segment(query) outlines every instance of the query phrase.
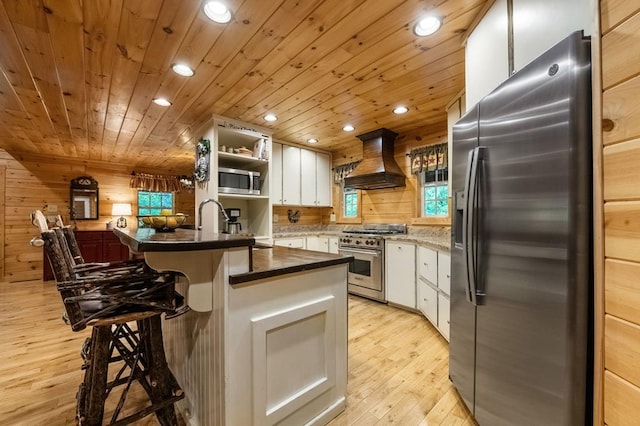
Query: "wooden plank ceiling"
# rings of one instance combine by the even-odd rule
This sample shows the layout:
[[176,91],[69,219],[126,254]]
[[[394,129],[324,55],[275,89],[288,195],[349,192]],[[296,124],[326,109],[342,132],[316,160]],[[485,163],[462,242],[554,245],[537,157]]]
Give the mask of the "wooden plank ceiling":
[[[204,15],[201,0],[3,0],[0,4],[0,147],[14,154],[27,153],[120,163],[142,168],[190,168],[194,159],[194,131],[216,114],[271,129],[276,139],[302,144],[311,136],[320,140],[316,147],[332,150],[359,142],[354,135],[386,126],[398,133],[446,121],[444,106],[464,87],[464,54],[462,36],[486,2],[481,0],[226,0],[234,15],[230,24],[215,24]],[[443,17],[443,27],[432,37],[418,38],[411,32],[417,18],[429,11]],[[182,77],[171,71],[171,65],[180,61],[196,69],[193,78]],[[406,104],[411,110],[400,117],[390,112],[396,104]],[[170,99],[172,106],[163,108],[151,102],[156,96]],[[269,124],[262,117],[267,113],[275,113],[279,120]],[[357,130],[349,134],[341,130],[345,123],[353,124]]]

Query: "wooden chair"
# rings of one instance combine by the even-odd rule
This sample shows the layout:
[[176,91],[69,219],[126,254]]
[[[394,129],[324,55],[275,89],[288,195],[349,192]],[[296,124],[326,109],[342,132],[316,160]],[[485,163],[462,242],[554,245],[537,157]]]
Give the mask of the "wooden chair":
[[[45,249],[50,261],[72,330],[78,331],[92,325],[92,334],[82,349],[85,375],[77,395],[77,417],[80,425],[102,425],[105,401],[116,388],[122,390],[109,424],[114,425],[129,424],[155,412],[160,425],[177,425],[177,420],[173,404],[184,397],[183,392],[169,369],[165,358],[160,317],[162,313],[174,313],[178,308],[174,291],[175,279],[172,273],[159,273],[148,268],[103,269],[100,274],[82,274],[73,268],[73,260],[62,231],[58,228],[41,232]],[[119,419],[129,390],[134,381],[138,382],[149,396],[150,404],[134,413]],[[108,381],[109,365],[118,368],[114,380]],[[128,324],[135,321],[137,325],[136,330]]]

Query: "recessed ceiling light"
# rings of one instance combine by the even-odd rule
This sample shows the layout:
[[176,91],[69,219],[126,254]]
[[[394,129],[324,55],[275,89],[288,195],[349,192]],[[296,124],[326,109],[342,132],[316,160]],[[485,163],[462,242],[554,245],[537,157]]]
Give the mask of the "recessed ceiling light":
[[349,124],[348,124],[343,127],[343,131],[350,132],[354,130],[355,130],[354,126],[353,126]]
[[439,29],[441,25],[441,21],[438,17],[432,16],[428,16],[421,19],[414,27],[414,33],[419,36],[427,36],[435,33]]
[[189,67],[188,65],[180,63],[175,63],[177,64],[172,65],[172,70],[176,73],[182,76],[189,77],[193,76],[194,74],[194,70]]
[[265,121],[273,122],[277,120],[277,116],[273,114],[267,114],[263,117]]
[[318,140],[314,138],[311,138],[306,141],[310,144],[313,144],[318,143]]
[[402,106],[397,106],[397,107],[393,109],[393,113],[396,114],[403,114],[407,112],[408,112],[409,109],[405,106],[404,106],[400,105]]
[[171,102],[164,98],[154,98],[153,101],[155,104],[166,107],[171,106],[172,104]]
[[220,23],[228,23],[231,19],[231,13],[225,4],[219,1],[207,1],[204,6],[204,12],[207,17],[215,22]]

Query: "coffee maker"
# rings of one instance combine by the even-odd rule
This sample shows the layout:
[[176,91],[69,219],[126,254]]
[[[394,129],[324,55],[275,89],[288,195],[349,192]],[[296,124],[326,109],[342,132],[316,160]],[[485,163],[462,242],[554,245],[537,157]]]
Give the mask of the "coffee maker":
[[238,222],[240,215],[240,208],[226,208],[225,211],[229,219],[225,224],[225,233],[232,234],[238,234],[242,229],[240,222]]

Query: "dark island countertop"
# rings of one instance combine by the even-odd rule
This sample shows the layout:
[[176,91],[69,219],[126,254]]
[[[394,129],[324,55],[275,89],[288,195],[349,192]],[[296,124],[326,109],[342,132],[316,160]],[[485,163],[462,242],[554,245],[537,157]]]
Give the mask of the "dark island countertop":
[[156,230],[151,228],[115,228],[114,232],[119,238],[122,243],[126,245],[134,252],[157,252],[180,251],[188,251],[218,249],[223,249],[254,246],[255,242],[255,238],[241,235],[225,234],[177,228],[174,232],[156,232]]
[[233,275],[229,276],[229,284],[239,284],[271,277],[275,277],[292,273],[310,270],[347,263],[354,260],[353,256],[349,256],[284,247],[276,246],[270,248],[264,248],[253,251],[253,269],[251,272]]

